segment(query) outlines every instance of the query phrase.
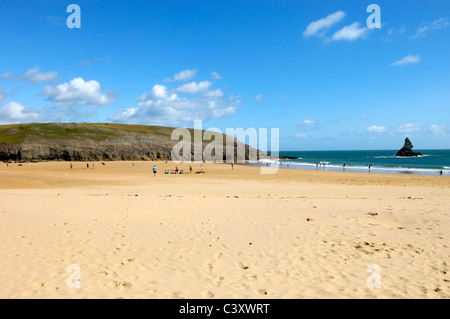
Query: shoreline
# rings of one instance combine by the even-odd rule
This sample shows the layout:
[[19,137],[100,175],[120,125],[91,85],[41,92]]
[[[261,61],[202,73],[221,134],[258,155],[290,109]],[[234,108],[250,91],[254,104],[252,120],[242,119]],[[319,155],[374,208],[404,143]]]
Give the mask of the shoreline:
[[[268,168],[269,167],[277,167],[285,169],[298,169],[322,171],[338,171],[345,172],[368,173],[395,174],[425,175],[429,176],[433,176],[440,175],[440,171],[442,170],[442,176],[450,176],[450,169],[444,168],[432,168],[404,167],[394,167],[390,168],[386,167],[372,166],[370,168],[361,166],[353,165],[343,166],[339,166],[335,164],[325,164],[327,165],[319,164],[306,163],[284,162],[280,162],[280,164],[269,164]],[[266,166],[266,163],[263,162],[261,163],[248,164],[255,166],[262,167]]]

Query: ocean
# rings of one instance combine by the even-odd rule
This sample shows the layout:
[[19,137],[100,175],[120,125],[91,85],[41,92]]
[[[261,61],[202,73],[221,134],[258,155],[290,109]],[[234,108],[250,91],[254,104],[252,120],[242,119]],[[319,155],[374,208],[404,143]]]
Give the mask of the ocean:
[[305,169],[325,170],[359,172],[406,174],[435,175],[440,175],[440,170],[444,176],[450,176],[450,150],[414,150],[423,154],[422,156],[414,157],[396,157],[397,150],[378,150],[362,151],[279,151],[280,157],[289,157],[289,159],[280,158],[278,162],[262,160],[257,163],[260,165],[279,165],[280,168]]

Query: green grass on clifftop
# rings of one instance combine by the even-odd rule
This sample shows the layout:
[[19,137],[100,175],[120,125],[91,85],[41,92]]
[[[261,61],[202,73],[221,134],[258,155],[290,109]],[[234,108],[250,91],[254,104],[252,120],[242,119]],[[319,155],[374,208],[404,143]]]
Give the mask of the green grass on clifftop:
[[95,141],[102,141],[107,139],[121,137],[125,132],[132,133],[145,134],[163,136],[170,139],[172,132],[175,128],[158,126],[134,125],[106,123],[34,123],[30,124],[0,125],[0,144],[7,144],[11,145],[24,143],[32,141],[56,141],[87,139]]

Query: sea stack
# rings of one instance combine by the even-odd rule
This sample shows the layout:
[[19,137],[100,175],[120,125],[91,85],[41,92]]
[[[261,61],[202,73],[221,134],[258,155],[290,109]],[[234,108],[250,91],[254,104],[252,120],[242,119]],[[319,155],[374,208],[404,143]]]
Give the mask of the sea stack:
[[412,157],[422,155],[420,152],[415,152],[412,150],[413,146],[411,142],[407,136],[405,139],[405,141],[404,146],[397,152],[396,156],[407,157]]

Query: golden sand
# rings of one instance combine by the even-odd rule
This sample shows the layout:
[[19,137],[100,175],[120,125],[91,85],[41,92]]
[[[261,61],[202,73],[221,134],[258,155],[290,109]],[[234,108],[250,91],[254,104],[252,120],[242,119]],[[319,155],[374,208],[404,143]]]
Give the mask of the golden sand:
[[[165,175],[163,170],[176,168],[172,162],[117,162],[95,163],[95,167],[86,168],[86,163],[73,163],[73,169],[65,162],[0,165],[0,298],[450,298],[450,178],[438,176],[398,175],[283,169],[272,175],[262,175],[258,167],[218,164],[204,164],[205,174],[189,174],[189,164],[177,164],[185,175]],[[156,163],[159,176],[153,177],[152,166]],[[191,164],[194,172],[200,171],[200,164]]]

